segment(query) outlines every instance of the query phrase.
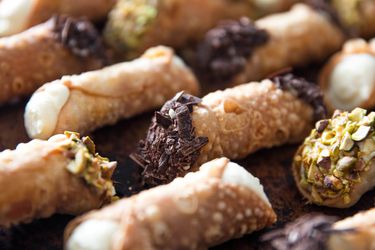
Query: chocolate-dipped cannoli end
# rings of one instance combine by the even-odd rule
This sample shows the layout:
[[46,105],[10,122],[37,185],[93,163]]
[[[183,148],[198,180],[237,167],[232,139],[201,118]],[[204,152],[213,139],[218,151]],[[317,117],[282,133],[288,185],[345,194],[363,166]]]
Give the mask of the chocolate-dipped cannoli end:
[[248,59],[257,48],[267,43],[269,39],[267,31],[257,28],[248,18],[244,17],[236,21],[228,21],[224,22],[217,27],[208,31],[203,41],[198,48],[198,55],[197,64],[198,70],[203,72],[211,81],[225,83],[230,81],[235,75],[243,70]]
[[33,95],[27,104],[25,109],[24,120],[25,126],[27,133],[30,138],[47,139],[53,135],[58,120],[58,116],[60,111],[69,98],[70,92],[69,88],[64,85],[57,82],[51,82],[53,83],[46,84]]
[[12,35],[22,31],[26,29],[28,25],[28,19],[33,9],[33,6],[36,1],[26,0],[16,0],[18,1],[10,0],[2,0],[0,3],[0,37]]
[[140,142],[138,152],[131,155],[131,157],[139,166],[143,168],[143,176],[145,183],[153,186],[172,181],[176,177],[185,175],[193,166],[200,154],[200,150],[208,141],[208,137],[196,137],[192,122],[191,113],[193,110],[193,106],[197,105],[201,100],[194,96],[180,92],[171,100],[165,103],[160,112],[156,112],[149,129],[146,139]]
[[375,117],[374,111],[368,114],[365,109],[356,108],[350,113],[337,111],[331,119],[323,120],[316,123],[316,127],[306,139],[295,155],[293,165],[293,173],[298,188],[303,195],[311,202],[320,205],[332,207],[343,208],[349,207],[355,204],[363,194],[374,187],[375,169],[374,159],[375,145],[374,137],[375,133],[374,121]]
[[325,93],[325,100],[329,108],[333,111],[334,109],[351,110],[356,107],[371,108],[375,105],[375,102],[372,97],[375,93],[375,48],[371,48],[371,45],[361,39],[354,39],[347,42],[344,46],[343,51],[335,55],[331,59],[322,71],[320,78],[320,84]]
[[[139,0],[133,1],[123,0],[119,0],[109,15],[109,19],[104,30],[104,36],[106,43],[115,49],[122,52],[127,52],[131,50],[137,50],[142,43],[144,35],[150,28],[157,16],[157,1],[149,0]],[[134,52],[139,54],[140,51]]]

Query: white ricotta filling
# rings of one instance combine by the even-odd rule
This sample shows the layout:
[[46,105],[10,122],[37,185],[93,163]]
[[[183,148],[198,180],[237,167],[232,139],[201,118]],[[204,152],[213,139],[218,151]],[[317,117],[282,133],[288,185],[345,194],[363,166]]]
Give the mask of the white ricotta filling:
[[55,129],[58,120],[59,114],[62,108],[68,99],[70,93],[69,89],[65,85],[56,83],[51,83],[46,85],[40,90],[34,93],[34,94],[29,101],[26,106],[24,117],[26,130],[30,138],[47,139],[52,135]]
[[0,37],[15,34],[24,30],[33,8],[35,0],[2,0],[0,3]]
[[120,228],[119,224],[113,221],[92,219],[83,222],[75,228],[68,241],[67,240],[66,250],[102,250],[111,249],[112,237],[115,232]]
[[346,110],[351,110],[368,100],[373,90],[375,83],[375,57],[369,54],[354,54],[345,57],[337,64],[330,75],[327,96],[328,99],[332,104],[334,108]]

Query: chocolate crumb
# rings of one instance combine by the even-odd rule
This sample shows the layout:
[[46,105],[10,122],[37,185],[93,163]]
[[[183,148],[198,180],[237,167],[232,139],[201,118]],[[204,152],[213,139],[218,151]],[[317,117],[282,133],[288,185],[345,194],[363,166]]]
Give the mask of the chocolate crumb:
[[296,96],[308,104],[313,108],[314,112],[314,120],[317,121],[323,119],[327,117],[327,110],[324,104],[323,95],[318,85],[309,82],[303,78],[297,77],[291,73],[286,73],[276,76],[272,77],[270,80],[274,82],[278,88],[284,90],[289,91]]
[[246,65],[248,59],[256,48],[265,44],[269,39],[269,35],[265,30],[259,29],[246,17],[243,17],[237,21],[233,20],[224,21],[216,27],[208,31],[202,43],[198,46],[197,63],[198,71],[202,71],[205,76],[216,83],[225,83],[231,80],[235,75],[243,70]]
[[156,112],[151,124],[145,140],[139,142],[138,152],[130,155],[130,158],[140,166],[143,170],[142,174],[144,183],[153,186],[168,183],[178,176],[184,176],[190,168],[196,161],[200,154],[200,149],[208,143],[208,137],[196,137],[192,121],[191,114],[193,110],[193,106],[198,104],[201,100],[194,96],[180,92],[171,100],[165,103],[159,112]]
[[108,59],[105,50],[104,46],[99,33],[96,29],[91,22],[83,18],[78,18],[80,19],[64,16],[60,16],[56,15],[51,18],[51,22],[53,23],[53,31],[56,39],[66,47],[70,49],[74,55],[84,58],[89,57],[95,57],[101,60],[104,65],[108,63]]

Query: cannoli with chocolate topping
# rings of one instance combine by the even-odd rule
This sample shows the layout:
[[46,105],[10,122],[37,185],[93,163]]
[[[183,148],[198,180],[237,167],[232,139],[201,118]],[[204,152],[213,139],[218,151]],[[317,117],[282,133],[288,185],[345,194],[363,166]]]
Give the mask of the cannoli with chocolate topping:
[[77,73],[102,67],[105,62],[105,52],[98,33],[94,27],[89,22],[79,19],[75,19],[64,17],[54,17],[48,21],[19,34],[10,37],[0,38],[0,104],[11,100],[14,98],[29,95],[44,83],[59,78],[64,75]]
[[65,230],[65,249],[70,250],[84,249],[89,250],[99,249],[103,250],[126,249],[204,249],[269,226],[276,221],[276,216],[258,179],[253,176],[242,167],[224,158],[220,158],[202,165],[198,172],[189,174],[182,178],[175,179],[172,183],[150,189],[139,194],[119,201],[101,210],[89,213],[72,221]]
[[11,35],[21,32],[33,26],[41,23],[49,19],[54,15],[68,15],[74,17],[85,17],[94,21],[104,19],[117,0],[2,0],[0,3],[0,37]]
[[320,8],[314,8],[304,4],[296,4],[290,11],[261,18],[253,23],[244,17],[237,21],[228,21],[209,31],[202,42],[198,47],[197,66],[210,81],[217,82],[229,82],[237,84],[254,80],[259,80],[274,72],[284,68],[305,65],[311,62],[321,60],[338,50],[344,41],[345,37],[342,30],[333,16],[327,15],[328,11],[324,11]]
[[6,150],[0,153],[0,205],[0,226],[9,226],[31,221],[35,219],[48,217],[55,213],[76,215],[94,209],[98,208],[114,199],[115,191],[111,179],[116,163],[110,162],[96,153],[94,144],[88,136],[80,139],[78,134],[69,132],[51,137],[48,141],[34,140],[26,144],[19,144],[15,150]]
[[375,185],[375,164],[374,160],[375,152],[375,112],[367,113],[365,109],[357,108],[350,112],[342,112],[336,111],[331,119],[323,120],[316,123],[316,127],[306,139],[295,155],[293,165],[293,173],[298,188],[305,198],[311,202],[319,205],[332,207],[343,208],[349,207],[355,204],[364,193],[372,189]]
[[297,0],[283,0],[269,1],[247,0],[232,1],[228,0],[192,0],[188,1],[182,0],[136,0],[132,1],[126,0],[119,0],[116,6],[111,12],[104,32],[106,42],[119,51],[126,52],[128,57],[133,57],[138,55],[148,48],[160,44],[174,47],[175,48],[181,48],[189,43],[200,40],[206,31],[213,27],[220,19],[236,18],[240,16],[247,16],[253,18],[258,17],[267,13],[287,10]]
[[321,94],[317,86],[290,74],[286,74],[258,82],[253,82],[222,91],[213,92],[200,99],[190,95],[179,93],[171,100],[165,103],[160,112],[156,112],[149,129],[146,139],[140,142],[138,152],[130,156],[143,170],[143,177],[145,182],[150,185],[156,185],[172,181],[175,177],[184,175],[189,172],[198,170],[199,165],[212,159],[223,156],[233,159],[243,158],[254,151],[287,143],[293,143],[302,141],[314,124],[314,120],[325,116],[325,110]]
[[337,221],[336,217],[317,214],[306,215],[287,225],[282,229],[272,231],[264,235],[261,239],[267,244],[263,246],[268,249],[283,250],[298,250],[302,249],[317,250],[325,249],[328,250],[370,250],[375,248],[375,208],[370,210],[358,213],[351,217]]
[[375,39],[369,42],[361,39],[352,39],[345,43],[342,50],[333,56],[324,67],[320,75],[320,85],[325,94],[325,101],[329,109],[333,110],[337,109],[346,110],[351,110],[356,107],[369,108],[373,108],[375,105]]
[[133,61],[120,63],[95,71],[87,72],[80,75],[65,76],[61,79],[46,84],[36,91],[26,106],[25,115],[25,126],[29,136],[33,138],[47,138],[54,134],[69,130],[86,133],[104,125],[113,124],[120,119],[130,117],[159,107],[167,100],[172,97],[178,92],[183,90],[196,95],[199,91],[199,85],[190,69],[174,53],[170,48],[159,46],[147,50],[143,56]]

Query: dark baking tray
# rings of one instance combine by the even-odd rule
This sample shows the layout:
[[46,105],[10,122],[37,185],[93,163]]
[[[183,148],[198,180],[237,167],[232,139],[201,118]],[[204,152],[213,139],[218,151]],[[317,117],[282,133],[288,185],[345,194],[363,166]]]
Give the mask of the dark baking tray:
[[[355,206],[349,209],[331,209],[307,204],[297,190],[290,169],[291,161],[298,145],[290,145],[266,150],[262,150],[237,162],[261,180],[267,194],[278,217],[278,221],[272,227],[239,239],[232,240],[212,249],[263,249],[267,247],[259,241],[259,237],[265,232],[273,228],[278,228],[304,214],[314,212],[320,212],[341,217],[349,216],[361,210],[369,209],[374,206],[375,190],[367,193],[362,198]],[[118,161],[119,165],[114,175],[117,189],[121,196],[128,196],[140,191],[138,183],[139,177],[137,169],[128,156],[135,148],[139,139],[144,137],[152,116],[152,112],[131,119],[122,121],[115,125],[105,127],[91,134],[97,146],[98,151],[103,155]],[[62,249],[62,239],[64,227],[73,217],[62,215],[56,215],[50,218],[38,220],[29,224],[17,226],[7,230],[0,229],[0,249],[36,249],[40,250],[49,249]],[[0,151],[8,148],[14,149],[18,143],[29,141],[23,125],[23,115],[25,100],[15,104],[0,107]],[[315,65],[297,72],[314,81],[318,67]],[[210,86],[204,88],[204,92],[223,87],[223,86]]]

